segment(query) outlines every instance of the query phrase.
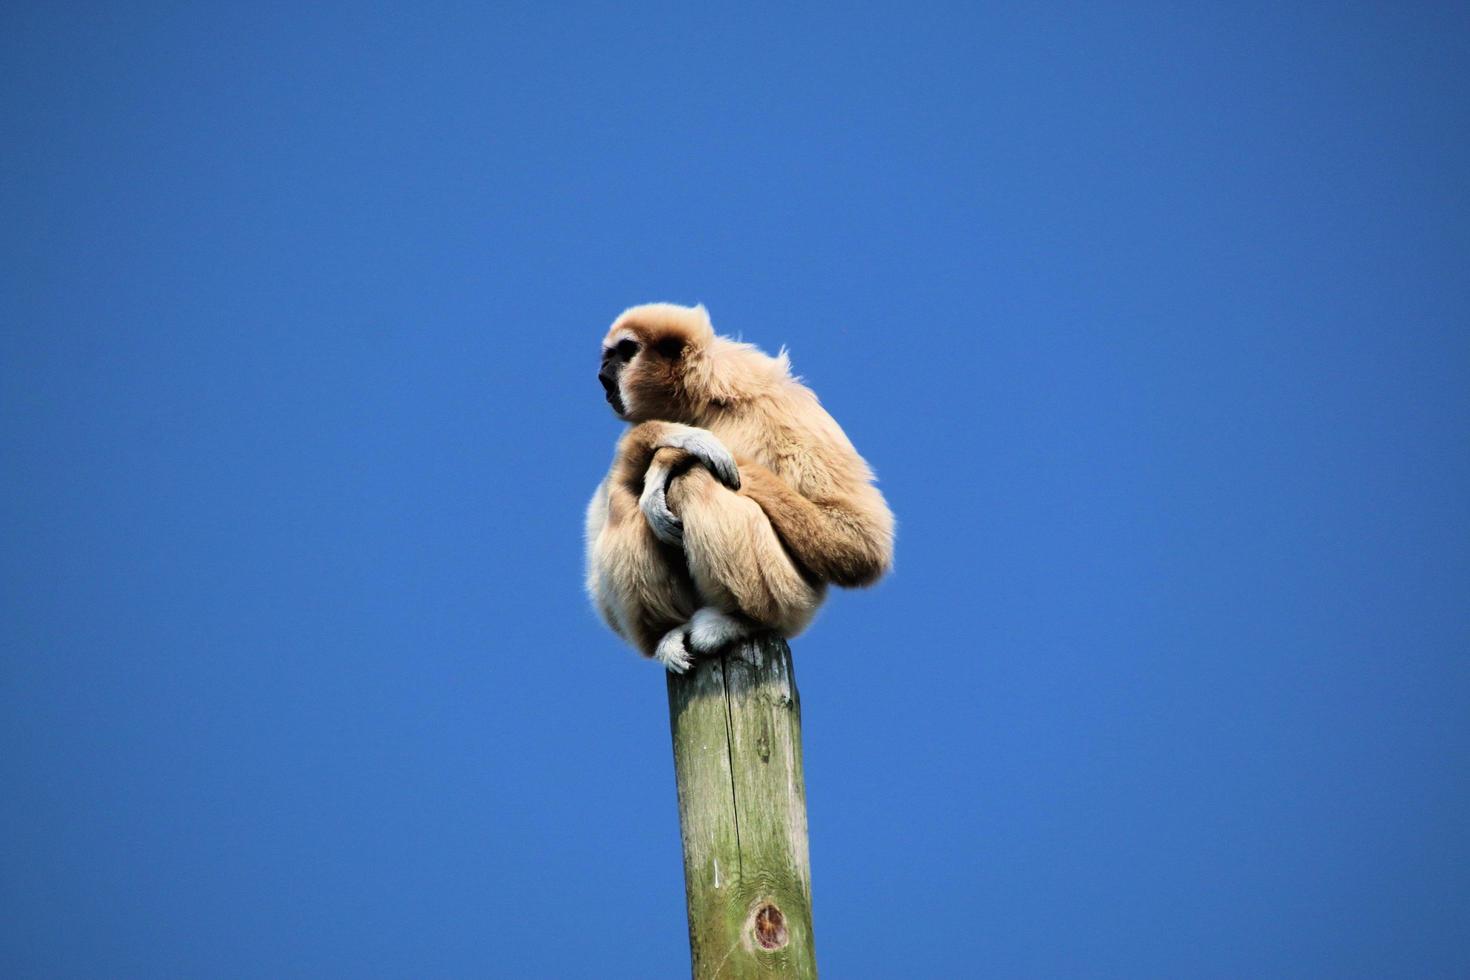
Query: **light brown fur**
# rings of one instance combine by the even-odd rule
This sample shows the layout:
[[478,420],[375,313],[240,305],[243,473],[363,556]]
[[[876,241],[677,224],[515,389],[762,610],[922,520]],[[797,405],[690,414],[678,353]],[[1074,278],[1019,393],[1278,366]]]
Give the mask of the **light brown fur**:
[[[631,308],[615,320],[604,343],[604,371],[631,427],[619,442],[611,470],[589,505],[587,519],[587,588],[611,627],[645,654],[665,659],[660,643],[709,606],[750,625],[792,636],[810,623],[828,585],[865,586],[877,580],[892,564],[893,520],[869,467],[813,393],[791,375],[785,354],[772,358],[751,346],[715,335],[704,308],[654,304]],[[651,496],[666,486],[666,513],[682,523],[682,540],[662,541],[645,509]],[[700,455],[722,444],[735,459],[739,481]],[[622,358],[632,341],[637,354]]]

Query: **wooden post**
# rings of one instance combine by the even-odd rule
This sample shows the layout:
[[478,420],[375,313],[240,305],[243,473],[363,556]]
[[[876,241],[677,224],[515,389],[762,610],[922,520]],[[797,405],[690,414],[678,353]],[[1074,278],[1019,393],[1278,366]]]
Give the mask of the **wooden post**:
[[685,675],[668,674],[669,701],[682,836],[692,965],[694,979],[765,977],[815,978],[807,824],[800,733],[800,706],[787,643],[769,634],[734,645],[717,658],[701,659]]

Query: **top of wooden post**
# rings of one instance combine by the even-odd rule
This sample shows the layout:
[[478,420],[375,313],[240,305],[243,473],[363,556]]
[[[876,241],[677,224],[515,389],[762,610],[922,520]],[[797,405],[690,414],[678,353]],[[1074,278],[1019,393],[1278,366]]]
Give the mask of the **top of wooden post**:
[[693,977],[815,977],[808,842],[800,733],[800,704],[787,643],[776,635],[762,635],[728,647],[720,656],[699,660],[686,675],[668,674],[668,690],[683,843]]

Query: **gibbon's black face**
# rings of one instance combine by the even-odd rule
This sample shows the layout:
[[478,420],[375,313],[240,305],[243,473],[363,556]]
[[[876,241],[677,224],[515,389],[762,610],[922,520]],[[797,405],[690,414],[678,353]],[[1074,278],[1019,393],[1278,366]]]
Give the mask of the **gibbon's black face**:
[[639,351],[639,342],[625,337],[614,345],[603,350],[598,379],[604,389],[606,399],[615,412],[621,419],[625,414],[625,406],[623,402],[619,383],[622,371]]

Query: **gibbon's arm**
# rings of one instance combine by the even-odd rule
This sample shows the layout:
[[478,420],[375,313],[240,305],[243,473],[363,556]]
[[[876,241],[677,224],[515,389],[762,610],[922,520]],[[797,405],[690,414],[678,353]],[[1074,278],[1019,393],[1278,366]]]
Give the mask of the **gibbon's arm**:
[[742,458],[738,461],[743,482],[740,493],[757,502],[798,563],[820,579],[846,588],[871,585],[888,570],[892,559],[893,519],[879,491],[866,482],[850,493],[837,493],[815,500],[804,497],[773,472],[755,461]]

